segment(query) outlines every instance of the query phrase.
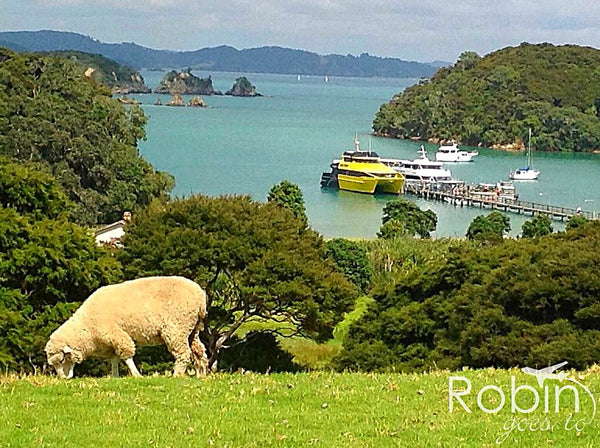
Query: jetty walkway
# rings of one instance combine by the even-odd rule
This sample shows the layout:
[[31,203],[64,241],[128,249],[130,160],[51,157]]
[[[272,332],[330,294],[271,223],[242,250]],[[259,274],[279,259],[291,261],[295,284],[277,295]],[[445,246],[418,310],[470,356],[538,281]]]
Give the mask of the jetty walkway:
[[598,219],[597,213],[583,210],[519,200],[515,194],[512,195],[502,191],[502,189],[493,188],[488,191],[476,190],[469,187],[442,187],[423,184],[407,183],[404,187],[404,192],[427,200],[434,200],[443,201],[459,207],[472,207],[487,208],[522,214],[544,214],[555,220],[565,220],[575,215],[583,216],[588,219]]

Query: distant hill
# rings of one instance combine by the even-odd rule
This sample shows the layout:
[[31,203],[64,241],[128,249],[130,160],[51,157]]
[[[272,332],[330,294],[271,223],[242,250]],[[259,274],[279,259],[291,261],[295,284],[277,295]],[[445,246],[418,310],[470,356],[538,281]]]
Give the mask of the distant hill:
[[453,65],[452,62],[439,60],[434,60],[436,61],[427,62],[427,64],[437,68],[446,67]]
[[78,33],[55,31],[19,31],[17,32],[0,32],[0,41],[15,51],[41,51],[74,50],[102,55],[123,64],[138,68],[158,69],[175,68],[188,68],[215,71],[226,71],[334,76],[381,77],[404,77],[415,78],[428,77],[434,74],[438,67],[429,64],[372,56],[366,53],[359,56],[347,55],[321,55],[307,51],[276,47],[266,47],[238,50],[229,46],[222,46],[182,52],[150,49],[133,43],[108,44]]
[[464,52],[453,66],[439,69],[431,80],[423,80],[399,94],[381,107],[373,122],[373,130],[380,135],[434,141],[454,139],[469,145],[504,148],[516,147],[524,148],[529,128],[533,129],[532,147],[539,150],[558,151],[600,151],[600,49],[572,45],[556,46],[549,44],[523,44],[517,47],[509,47],[481,57],[472,52]]
[[62,51],[42,52],[45,54],[67,58],[81,67],[84,72],[90,69],[93,69],[90,74],[96,81],[105,85],[110,88],[113,94],[150,93],[150,89],[145,84],[142,76],[135,70],[129,67],[123,66],[111,60],[100,55],[86,53],[78,51],[72,51],[60,50]]

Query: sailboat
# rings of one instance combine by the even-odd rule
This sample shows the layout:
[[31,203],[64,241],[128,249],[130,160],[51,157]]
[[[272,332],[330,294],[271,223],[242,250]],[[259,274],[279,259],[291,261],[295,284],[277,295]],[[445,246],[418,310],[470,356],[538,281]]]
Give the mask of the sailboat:
[[540,174],[540,171],[533,168],[531,152],[531,128],[529,128],[529,135],[527,157],[527,165],[524,167],[510,172],[509,177],[513,180],[536,180]]

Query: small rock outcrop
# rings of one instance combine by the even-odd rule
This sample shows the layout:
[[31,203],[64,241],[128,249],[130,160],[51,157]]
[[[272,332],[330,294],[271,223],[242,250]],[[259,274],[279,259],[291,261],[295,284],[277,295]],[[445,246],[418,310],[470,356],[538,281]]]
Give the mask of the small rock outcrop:
[[162,106],[163,104],[160,98],[158,98],[154,104],[156,106]]
[[190,69],[186,70],[187,71],[178,72],[174,70],[166,74],[161,81],[159,85],[155,88],[154,92],[164,94],[182,94],[203,95],[207,96],[214,95],[221,95],[222,93],[214,89],[211,77],[205,78],[201,78],[197,77],[191,73]]
[[207,107],[206,103],[205,103],[201,97],[197,96],[192,98],[191,98],[188,103],[188,106],[191,107]]
[[174,94],[172,99],[165,105],[169,106],[185,106],[185,103],[181,96],[182,95],[175,93],[177,94]]
[[226,92],[225,95],[235,96],[242,97],[258,97],[262,96],[260,93],[256,92],[256,87],[245,77],[237,78],[234,84],[231,89]]
[[136,99],[127,97],[123,95],[117,99],[120,103],[125,104],[139,105],[141,103]]

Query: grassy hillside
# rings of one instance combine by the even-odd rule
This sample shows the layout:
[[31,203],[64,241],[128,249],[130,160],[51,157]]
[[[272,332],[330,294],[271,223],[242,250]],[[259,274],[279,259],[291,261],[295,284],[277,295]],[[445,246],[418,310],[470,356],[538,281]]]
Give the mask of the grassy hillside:
[[[573,405],[572,394],[561,395],[561,412],[544,415],[543,407],[530,414],[516,414],[520,421],[547,418],[553,430],[510,429],[513,416],[510,412],[510,375],[515,374],[517,385],[526,384],[537,387],[534,378],[515,371],[482,370],[455,373],[470,379],[473,393],[463,398],[472,413],[457,408],[450,414],[448,407],[448,372],[414,375],[384,374],[334,374],[328,373],[264,375],[218,374],[205,379],[152,377],[109,379],[77,379],[65,381],[47,377],[1,378],[0,439],[4,447],[53,446],[78,446],[131,447],[141,446],[294,447],[306,446],[337,447],[388,447],[401,446],[424,447],[492,447],[504,433],[506,446],[593,446],[597,440],[598,422],[594,420],[580,432],[563,428]],[[476,392],[489,383],[499,387],[507,394],[507,405],[497,414],[489,414],[477,409]],[[588,373],[579,375],[580,381],[594,391],[600,386],[600,375]],[[578,420],[589,419],[592,410],[590,398],[581,395]],[[493,392],[483,398],[483,403],[490,408],[499,405]],[[525,391],[519,404],[524,408],[531,404],[531,397]]]
[[464,53],[452,67],[440,69],[431,80],[424,80],[419,84],[407,89],[382,106],[374,119],[373,128],[376,133],[394,137],[427,140],[456,139],[467,144],[491,147],[513,145],[522,147],[530,127],[533,133],[532,146],[537,150],[588,151],[600,149],[600,50],[570,45],[563,46],[522,44],[518,47],[505,48],[482,58],[471,52]]

